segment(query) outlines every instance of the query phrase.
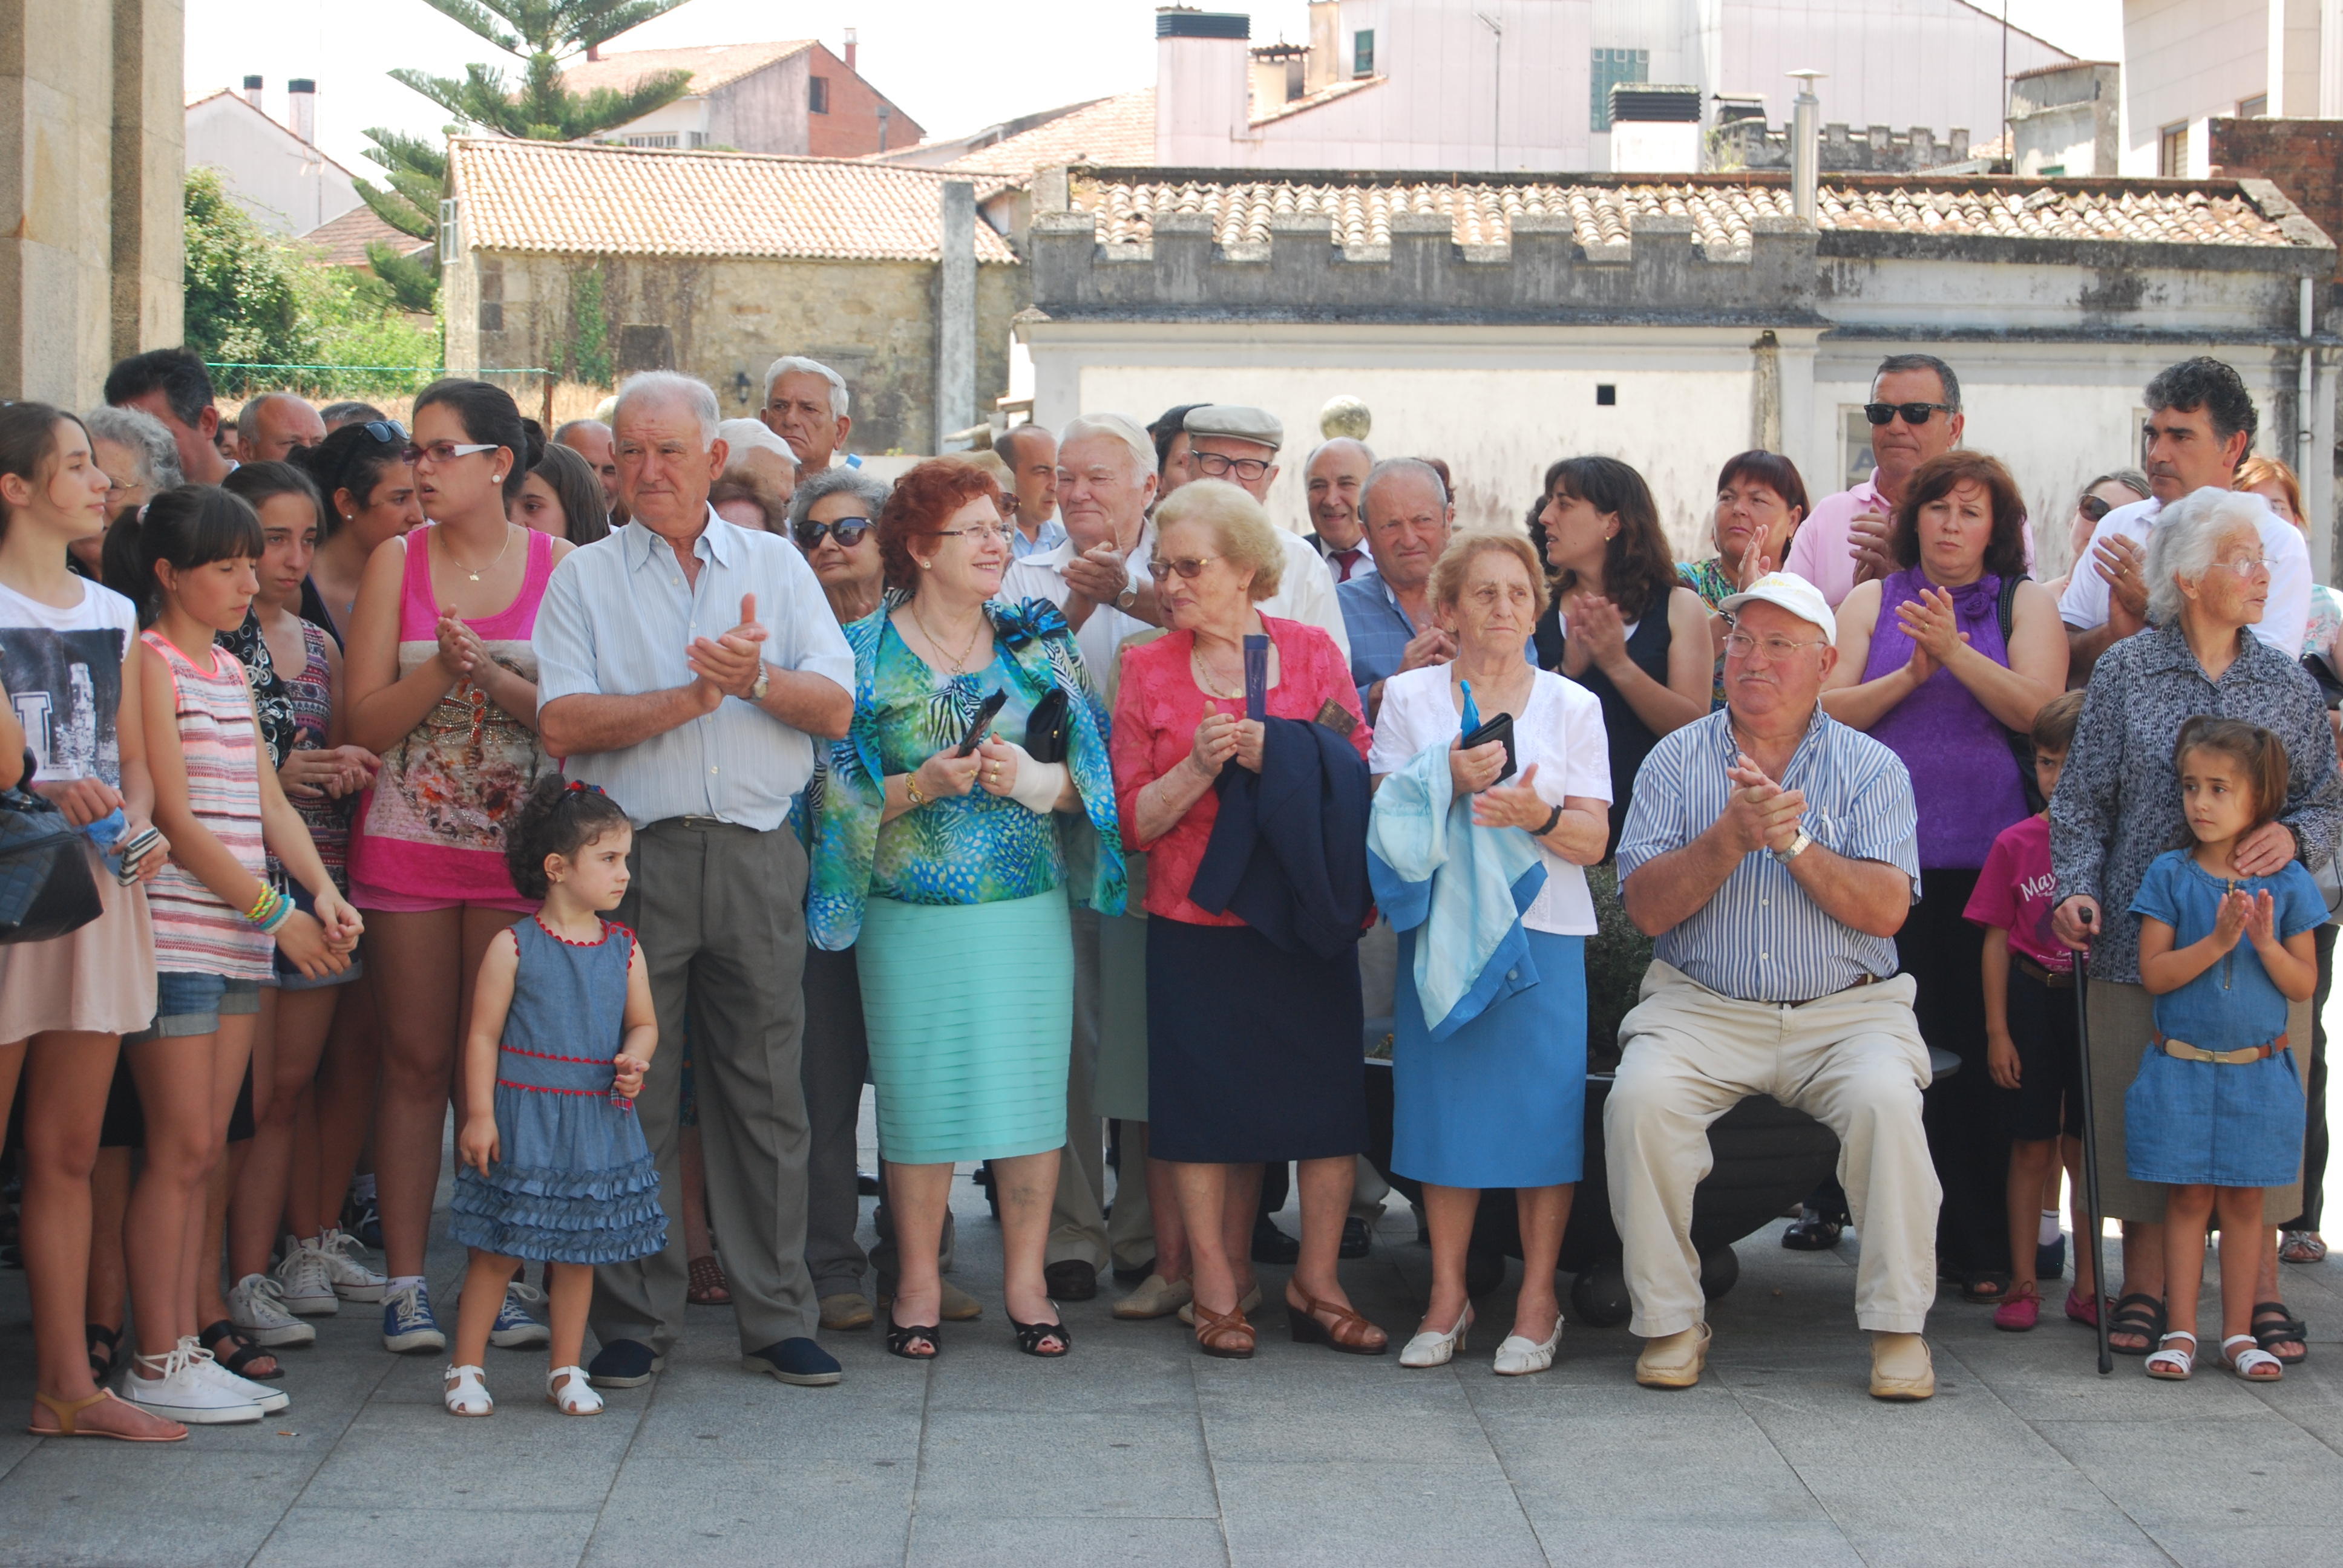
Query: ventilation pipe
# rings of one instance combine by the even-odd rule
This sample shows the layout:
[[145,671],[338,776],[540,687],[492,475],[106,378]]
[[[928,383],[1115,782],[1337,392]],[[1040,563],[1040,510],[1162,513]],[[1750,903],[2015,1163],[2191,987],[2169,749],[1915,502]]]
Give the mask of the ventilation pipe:
[[1812,225],[1817,221],[1819,170],[1818,165],[1819,101],[1814,91],[1814,83],[1827,75],[1809,68],[1786,74],[1801,85],[1794,103],[1792,131],[1792,188],[1794,215],[1802,222]]
[[303,143],[314,145],[316,138],[316,81],[308,78],[295,78],[287,83],[288,105],[292,129]]
[[843,44],[843,63],[850,74],[858,72],[858,28],[847,26],[844,30]]
[[243,96],[256,109],[263,109],[263,91],[264,78],[257,75],[247,75],[243,81]]

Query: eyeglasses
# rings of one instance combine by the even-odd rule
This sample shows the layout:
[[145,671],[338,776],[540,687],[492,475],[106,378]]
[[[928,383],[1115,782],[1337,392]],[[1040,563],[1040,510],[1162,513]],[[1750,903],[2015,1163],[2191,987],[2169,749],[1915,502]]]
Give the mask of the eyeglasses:
[[2078,504],[2078,511],[2088,520],[2095,523],[2102,519],[2113,508],[2112,504],[2102,498],[2093,495],[2086,495]]
[[461,444],[441,440],[426,447],[410,444],[404,448],[403,455],[405,460],[412,466],[427,458],[435,464],[445,464],[458,457],[497,450],[500,444],[495,443]]
[[2217,560],[2209,564],[2211,568],[2230,572],[2241,578],[2247,578],[2259,571],[2268,570],[2269,563],[2264,556],[2255,556],[2231,560]]
[[972,528],[939,530],[934,537],[944,538],[969,536],[980,541],[988,538],[1005,545],[1014,538],[1013,529],[1007,525],[994,527],[977,527]]
[[1151,558],[1148,564],[1151,575],[1159,579],[1170,574],[1175,574],[1184,580],[1193,580],[1200,576],[1206,566],[1223,558],[1222,557],[1181,558],[1168,560],[1159,558]]
[[819,548],[826,535],[834,538],[841,548],[852,549],[861,542],[872,526],[872,520],[866,517],[850,517],[829,521],[801,520],[794,526],[794,538],[800,548],[809,553]]
[[1789,658],[1806,648],[1821,646],[1821,639],[1795,640],[1777,636],[1761,638],[1737,629],[1727,634],[1725,639],[1725,649],[1735,658],[1746,658],[1762,649],[1765,662],[1776,662]]
[[1219,453],[1196,452],[1192,454],[1192,465],[1204,476],[1215,477],[1224,477],[1232,473],[1241,479],[1248,481],[1258,480],[1272,467],[1271,461],[1258,458],[1233,458]]
[[1935,412],[1940,411],[1949,416],[1958,411],[1954,406],[1940,403],[1913,402],[1896,404],[1875,402],[1864,405],[1864,413],[1869,423],[1875,427],[1885,427],[1900,415],[1906,424],[1916,427],[1926,425]]

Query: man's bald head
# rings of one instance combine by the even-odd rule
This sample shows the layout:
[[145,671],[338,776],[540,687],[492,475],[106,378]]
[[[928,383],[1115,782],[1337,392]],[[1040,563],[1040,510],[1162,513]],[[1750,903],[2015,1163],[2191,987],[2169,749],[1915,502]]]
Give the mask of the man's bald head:
[[262,394],[244,404],[236,420],[239,463],[283,461],[293,448],[319,446],[327,433],[322,417],[307,401],[290,393],[275,392]]

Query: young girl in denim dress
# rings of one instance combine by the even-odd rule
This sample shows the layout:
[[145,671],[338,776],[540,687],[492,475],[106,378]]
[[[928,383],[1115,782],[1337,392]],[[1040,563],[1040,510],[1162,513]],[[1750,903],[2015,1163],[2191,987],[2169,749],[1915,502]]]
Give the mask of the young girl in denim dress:
[[2288,763],[2282,742],[2269,731],[2242,721],[2199,717],[2183,726],[2174,754],[2192,847],[2165,852],[2151,864],[2131,909],[2141,917],[2140,975],[2154,1001],[2155,1035],[2126,1098],[2127,1166],[2133,1180],[2168,1184],[2165,1223],[2167,1331],[2147,1363],[2149,1376],[2176,1381],[2189,1377],[2197,1346],[2195,1326],[2208,1221],[2221,1231],[2222,1361],[2240,1378],[2276,1382],[2284,1369],[2249,1332],[2259,1251],[2266,1243],[2261,1189],[2292,1182],[2301,1165],[2307,1104],[2287,1032],[2288,1003],[2310,1000],[2317,981],[2313,931],[2328,916],[2310,873],[2297,860],[2269,878],[2239,875],[2233,858],[2242,840],[2273,819],[2286,794]]

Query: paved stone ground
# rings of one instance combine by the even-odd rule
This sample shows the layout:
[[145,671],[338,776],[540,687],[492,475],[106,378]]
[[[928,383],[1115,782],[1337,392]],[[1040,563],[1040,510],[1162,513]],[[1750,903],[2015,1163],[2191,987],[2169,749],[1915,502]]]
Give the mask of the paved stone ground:
[[[542,1352],[489,1352],[496,1418],[458,1422],[439,1409],[438,1358],[385,1355],[370,1311],[322,1320],[317,1347],[289,1352],[292,1410],[256,1426],[206,1429],[167,1449],[0,1436],[0,1563],[35,1564],[965,1564],[1095,1562],[1157,1564],[2333,1564],[2343,1560],[2343,1262],[2284,1270],[2289,1301],[2312,1322],[2313,1359],[2270,1389],[2206,1373],[2186,1385],[2150,1382],[2132,1357],[2099,1379],[2088,1333],[2056,1317],[2029,1336],[1995,1332],[1987,1311],[1945,1297],[1930,1327],[1942,1392],[1924,1406],[1884,1406],[1865,1397],[1866,1344],[1850,1322],[1855,1243],[1822,1256],[1784,1252],[1771,1230],[1741,1244],[1742,1282],[1715,1307],[1712,1372],[1696,1390],[1669,1394],[1633,1386],[1628,1333],[1572,1326],[1556,1369],[1536,1379],[1495,1379],[1487,1362],[1511,1307],[1511,1282],[1489,1300],[1473,1352],[1452,1368],[1425,1372],[1287,1342],[1274,1305],[1255,1362],[1201,1358],[1175,1322],[1117,1323],[1101,1299],[1066,1310],[1079,1339],[1070,1361],[1046,1364],[1015,1353],[998,1303],[997,1239],[978,1191],[960,1181],[960,1282],[988,1302],[983,1322],[947,1326],[942,1360],[925,1368],[888,1356],[870,1332],[828,1336],[847,1373],[837,1389],[795,1390],[739,1370],[729,1313],[693,1308],[687,1343],[653,1386],[616,1395],[599,1420],[561,1419],[541,1402]],[[1360,1306],[1401,1337],[1420,1310],[1429,1259],[1396,1199],[1369,1261],[1346,1266]],[[0,1411],[17,1421],[32,1387],[22,1275],[0,1275]],[[460,1256],[442,1246],[432,1274],[450,1322]]]

